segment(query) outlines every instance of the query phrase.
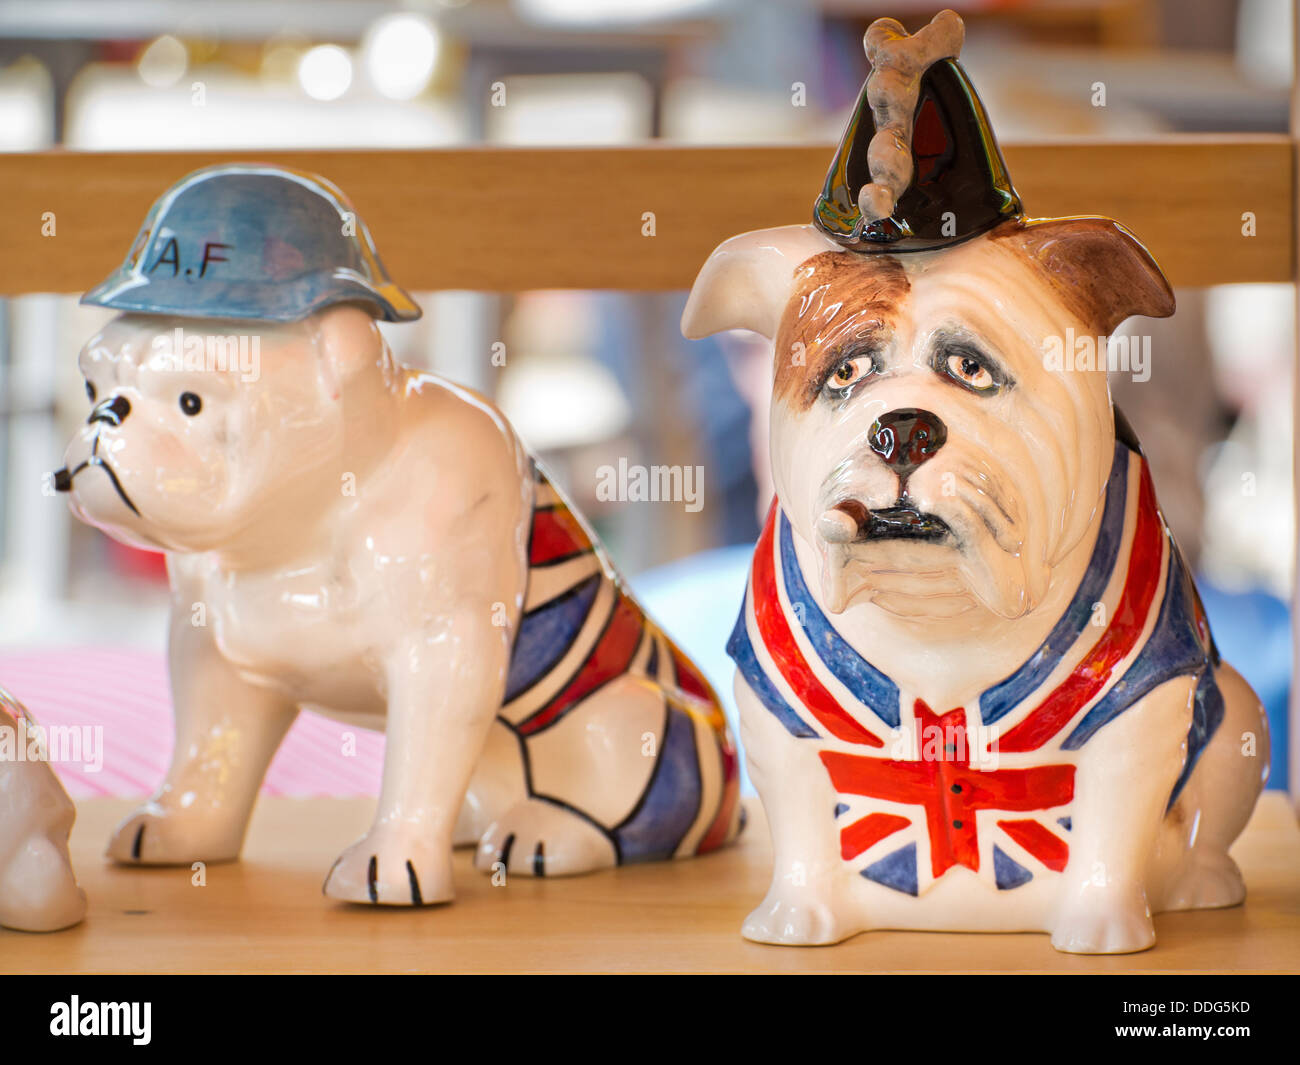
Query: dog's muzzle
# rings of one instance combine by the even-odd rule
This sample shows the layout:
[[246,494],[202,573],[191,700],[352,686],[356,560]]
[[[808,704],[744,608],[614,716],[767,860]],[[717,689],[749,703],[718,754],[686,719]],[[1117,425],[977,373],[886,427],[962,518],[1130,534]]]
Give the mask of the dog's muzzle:
[[100,402],[93,408],[87,420],[87,424],[102,422],[118,428],[129,414],[131,409],[130,404],[126,397],[119,395],[115,395]]
[[873,425],[868,435],[868,445],[900,479],[901,485],[900,495],[905,495],[906,479],[918,468],[936,454],[946,441],[947,431],[943,421],[934,413],[914,408],[901,408],[880,416]]
[[899,479],[899,498],[893,506],[871,510],[858,499],[842,500],[824,512],[818,520],[818,532],[826,542],[837,544],[863,543],[875,540],[898,539],[939,542],[949,537],[952,532],[942,519],[919,510],[909,503],[906,489],[908,477],[942,448],[947,438],[946,426],[935,413],[914,408],[900,408],[880,416],[868,432],[868,446]]
[[870,510],[858,500],[842,501],[824,512],[818,520],[817,530],[826,542],[836,544],[864,543],[872,541],[899,539],[936,543],[944,541],[952,534],[949,526],[939,517],[919,510],[900,499],[894,506]]
[[[75,477],[85,469],[93,467],[101,469],[107,476],[118,497],[135,515],[140,516],[139,510],[122,485],[115,470],[98,454],[99,434],[97,430],[92,443],[90,456],[70,471],[65,465],[52,473],[53,487],[57,492],[64,493],[71,491]],[[106,423],[114,427],[119,427],[130,412],[130,402],[123,396],[115,396],[98,403],[91,412],[86,424]]]

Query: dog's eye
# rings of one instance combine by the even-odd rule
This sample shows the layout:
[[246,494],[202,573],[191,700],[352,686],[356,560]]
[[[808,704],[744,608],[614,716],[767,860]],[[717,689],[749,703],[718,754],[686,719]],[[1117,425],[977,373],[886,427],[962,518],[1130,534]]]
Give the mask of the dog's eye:
[[201,398],[196,394],[192,392],[186,392],[181,394],[179,401],[182,412],[188,416],[192,416],[196,415],[200,412],[202,405]]
[[948,356],[945,363],[947,374],[973,390],[982,392],[993,390],[998,382],[987,368],[980,360],[969,354],[957,353]]
[[870,356],[860,356],[852,358],[845,359],[833,369],[827,381],[827,386],[836,393],[843,393],[870,375],[875,370],[875,362]]
[[97,395],[95,387],[90,381],[86,381],[85,386],[87,395],[90,402],[94,403]]

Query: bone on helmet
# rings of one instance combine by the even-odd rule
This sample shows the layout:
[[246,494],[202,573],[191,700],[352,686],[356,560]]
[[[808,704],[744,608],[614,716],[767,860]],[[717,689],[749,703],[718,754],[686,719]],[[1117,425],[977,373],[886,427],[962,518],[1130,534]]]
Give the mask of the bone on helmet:
[[1163,318],[1174,311],[1173,293],[1154,259],[1129,231],[1112,220],[1094,216],[1048,219],[1027,218],[981,103],[957,57],[964,33],[960,17],[947,10],[911,37],[892,19],[876,20],[863,39],[872,68],[814,205],[812,225],[788,225],[742,234],[721,243],[704,264],[692,288],[682,320],[683,334],[692,340],[730,329],[748,329],[773,339],[800,265],[818,252],[841,251],[864,257],[935,252],[987,235],[1005,241],[1047,275],[1082,321],[1108,332],[1133,313]]

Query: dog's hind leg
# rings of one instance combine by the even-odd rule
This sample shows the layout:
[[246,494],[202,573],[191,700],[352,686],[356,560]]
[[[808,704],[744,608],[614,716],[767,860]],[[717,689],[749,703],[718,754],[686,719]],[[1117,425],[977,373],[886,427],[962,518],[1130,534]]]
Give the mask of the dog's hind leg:
[[609,682],[557,720],[536,732],[521,726],[516,733],[527,763],[528,797],[507,811],[484,833],[475,863],[486,871],[503,863],[509,872],[530,875],[571,875],[614,865],[691,856],[713,850],[735,836],[740,819],[734,750],[719,739],[717,706],[665,687],[645,675],[625,674]]
[[482,836],[476,858],[477,867],[488,872],[502,862],[509,873],[527,875],[572,875],[617,864],[621,855],[615,832],[645,792],[655,763],[665,720],[665,704],[661,689],[646,679],[624,674],[609,682],[543,729],[511,726],[526,770],[527,792],[491,824]]
[[479,842],[475,858],[475,867],[485,872],[532,876],[557,876],[576,875],[616,865],[617,855],[608,830],[579,811],[548,798],[523,799],[508,810],[488,828]]
[[1224,907],[1240,903],[1245,898],[1245,883],[1228,850],[1245,826],[1267,777],[1270,749],[1267,719],[1257,696],[1236,670],[1225,663],[1217,668],[1217,682],[1225,704],[1225,716],[1166,818],[1152,869],[1160,884],[1153,894],[1156,905],[1161,911]]

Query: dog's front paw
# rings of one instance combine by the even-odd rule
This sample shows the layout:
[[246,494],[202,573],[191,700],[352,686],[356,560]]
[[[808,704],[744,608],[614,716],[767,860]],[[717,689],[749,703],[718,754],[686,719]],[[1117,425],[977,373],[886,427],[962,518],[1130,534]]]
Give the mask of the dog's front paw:
[[115,830],[107,849],[107,855],[111,860],[125,864],[160,865],[187,865],[195,861],[218,862],[237,859],[242,846],[243,825],[232,827],[225,820],[198,808],[179,808],[151,800],[133,812]]
[[454,896],[450,848],[434,848],[413,833],[397,829],[380,827],[372,829],[368,834],[345,850],[332,867],[323,886],[323,893],[328,897],[349,902],[396,906],[422,906],[451,901]]
[[826,945],[839,942],[863,929],[847,921],[831,896],[802,891],[795,893],[773,889],[759,906],[750,913],[742,928],[743,937],[756,942],[787,945]]
[[1085,886],[1063,911],[1052,929],[1051,942],[1053,947],[1062,952],[1093,954],[1131,953],[1148,949],[1155,944],[1155,931],[1145,894],[1140,888],[1122,889],[1110,886],[1100,888],[1090,884]]

